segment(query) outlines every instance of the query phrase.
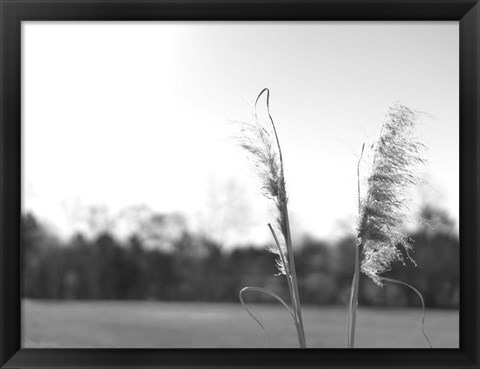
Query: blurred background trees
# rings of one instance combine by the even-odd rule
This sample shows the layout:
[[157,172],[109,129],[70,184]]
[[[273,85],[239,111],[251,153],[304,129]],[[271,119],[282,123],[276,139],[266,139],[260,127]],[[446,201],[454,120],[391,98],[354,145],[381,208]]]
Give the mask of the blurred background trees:
[[[36,299],[123,300],[128,299],[143,300],[237,302],[239,290],[247,285],[268,288],[283,296],[288,296],[288,288],[283,277],[276,277],[274,257],[258,244],[226,249],[215,239],[208,238],[205,233],[197,234],[187,230],[178,215],[155,214],[144,221],[139,229],[126,238],[118,239],[106,227],[99,227],[95,234],[78,233],[67,240],[61,240],[32,214],[28,213],[22,216],[21,235],[23,283],[23,297]],[[454,230],[454,224],[446,212],[426,204],[420,212],[424,222],[410,234],[414,242],[416,266],[407,260],[405,265],[397,264],[385,276],[410,283],[422,293],[428,307],[459,308],[459,240]],[[303,304],[343,304],[347,301],[353,270],[355,241],[353,236],[347,235],[337,241],[329,243],[306,236],[295,245],[299,287]],[[361,279],[360,304],[380,306],[419,306],[418,297],[407,288],[397,285],[376,286],[366,278]],[[252,294],[251,300],[268,301],[268,297]]]

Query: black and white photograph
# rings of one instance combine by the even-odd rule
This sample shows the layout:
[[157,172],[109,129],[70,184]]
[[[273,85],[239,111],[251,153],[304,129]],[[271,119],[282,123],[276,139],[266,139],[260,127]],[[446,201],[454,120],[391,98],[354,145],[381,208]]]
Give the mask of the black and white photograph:
[[111,22],[22,21],[22,125],[21,286],[22,348],[389,348],[432,349],[459,348],[460,254],[459,23],[455,21],[387,21],[221,22],[191,21]]

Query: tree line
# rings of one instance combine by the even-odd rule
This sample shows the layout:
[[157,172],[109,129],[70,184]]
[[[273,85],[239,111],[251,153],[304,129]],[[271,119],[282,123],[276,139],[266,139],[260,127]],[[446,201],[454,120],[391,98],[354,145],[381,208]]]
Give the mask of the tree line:
[[[227,250],[208,237],[183,230],[169,248],[154,248],[141,234],[132,234],[127,240],[118,240],[109,230],[104,230],[92,237],[79,232],[67,240],[59,239],[31,213],[22,215],[21,232],[22,262],[22,289],[24,297],[33,299],[98,300],[130,300],[238,302],[238,293],[245,285],[267,288],[288,299],[288,287],[284,277],[276,275],[274,255],[255,245]],[[448,214],[427,205],[421,212],[426,222],[410,234],[415,246],[414,258],[417,266],[407,260],[404,265],[397,263],[385,276],[409,283],[422,292],[427,307],[450,308],[459,308],[459,240]],[[296,245],[295,256],[300,295],[302,304],[343,304],[347,302],[354,266],[355,238],[349,235],[331,244],[307,236]],[[417,295],[407,288],[396,284],[387,284],[382,288],[375,285],[367,278],[362,277],[359,300],[360,304],[380,306],[418,306],[420,302]],[[253,293],[248,297],[249,301],[265,302],[270,301],[269,297]]]

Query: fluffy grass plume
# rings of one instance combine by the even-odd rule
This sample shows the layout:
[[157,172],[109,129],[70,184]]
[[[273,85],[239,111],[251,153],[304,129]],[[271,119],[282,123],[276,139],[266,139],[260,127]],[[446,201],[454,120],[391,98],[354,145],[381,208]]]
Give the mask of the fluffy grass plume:
[[[268,224],[276,245],[268,249],[278,255],[276,263],[280,275],[286,275],[293,307],[293,318],[297,331],[300,348],[306,348],[306,342],[301,311],[290,230],[288,214],[288,202],[284,171],[282,151],[274,122],[270,113],[269,98],[271,92],[267,89],[263,89],[259,94],[256,100],[252,123],[242,123],[240,146],[247,152],[254,162],[261,181],[264,195],[273,202],[275,214],[275,228],[269,222]],[[264,124],[257,114],[257,105],[264,94],[268,118],[268,124]],[[281,237],[277,237],[276,229],[280,231]],[[243,305],[242,294],[243,289],[239,294]],[[280,301],[284,301],[279,298],[275,297]],[[286,306],[288,304],[281,302]]]
[[[269,90],[264,88],[258,96],[255,103],[255,109],[252,123],[242,122],[241,127],[240,147],[246,151],[254,163],[261,182],[263,194],[273,202],[274,207],[276,228],[280,231],[281,237],[277,238],[278,244],[268,248],[271,252],[278,255],[276,262],[278,269],[280,275],[287,275],[290,273],[289,268],[289,263],[287,255],[287,244],[289,237],[288,214],[286,185],[283,166],[283,159],[281,149],[274,123],[269,111],[268,114],[270,121],[268,125],[258,118],[256,109],[259,101],[263,94],[267,94],[267,109],[269,109]],[[275,230],[271,229],[274,234]]]
[[358,233],[358,246],[362,248],[362,254],[361,271],[369,277],[378,285],[382,285],[380,275],[389,270],[392,263],[396,261],[403,261],[401,246],[408,252],[413,248],[409,239],[403,232],[406,204],[405,194],[408,187],[418,182],[412,172],[413,166],[424,162],[423,156],[424,146],[415,139],[414,132],[417,116],[414,111],[401,104],[396,104],[388,109],[379,138],[373,147],[373,161],[370,174],[367,179],[365,195],[360,199],[359,206]]
[[373,161],[371,165],[371,170],[366,181],[366,189],[363,197],[360,184],[360,166],[363,155],[364,146],[357,166],[359,215],[357,227],[357,243],[355,253],[355,269],[351,288],[348,319],[348,348],[354,347],[360,273],[364,273],[374,281],[377,285],[382,286],[384,281],[402,284],[414,290],[420,297],[423,309],[422,331],[431,348],[430,342],[424,331],[424,322],[425,308],[422,295],[413,287],[406,283],[383,277],[380,275],[389,270],[394,261],[403,261],[402,246],[410,259],[409,252],[412,248],[410,240],[403,232],[403,227],[405,218],[406,202],[405,196],[407,188],[417,182],[417,178],[413,174],[413,167],[417,164],[425,162],[422,155],[424,146],[415,139],[414,130],[418,118],[414,111],[401,104],[395,104],[389,108],[384,120],[379,138],[373,146]]

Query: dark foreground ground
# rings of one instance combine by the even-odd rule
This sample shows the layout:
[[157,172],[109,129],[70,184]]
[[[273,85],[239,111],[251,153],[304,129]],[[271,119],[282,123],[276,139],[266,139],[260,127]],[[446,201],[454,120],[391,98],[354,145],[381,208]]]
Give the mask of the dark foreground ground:
[[[265,334],[239,304],[142,302],[53,302],[27,300],[23,302],[23,347],[34,348],[70,347],[93,348],[228,348],[266,348]],[[360,307],[357,320],[356,347],[371,348],[387,347],[396,348],[427,348],[427,344],[421,332],[421,309],[374,309]],[[318,348],[346,348],[347,336],[347,309],[342,307],[303,307],[303,313],[308,346]],[[292,320],[284,309],[275,305],[252,305],[251,309],[265,325],[270,338],[270,347],[297,347],[296,332]],[[459,311],[427,310],[425,329],[434,348],[458,348]]]

